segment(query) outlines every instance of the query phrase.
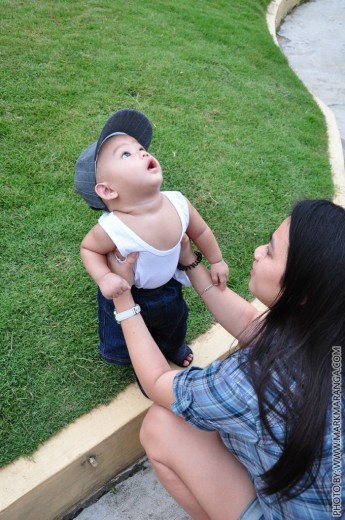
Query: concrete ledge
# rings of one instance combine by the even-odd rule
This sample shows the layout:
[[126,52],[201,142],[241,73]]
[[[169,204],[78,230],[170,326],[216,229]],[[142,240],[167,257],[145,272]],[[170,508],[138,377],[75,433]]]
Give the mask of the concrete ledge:
[[[69,425],[39,448],[30,459],[21,458],[0,470],[0,520],[54,520],[61,519],[79,503],[99,489],[123,470],[143,456],[143,451],[139,442],[139,431],[142,420],[149,407],[151,402],[143,397],[135,385],[131,385],[107,406],[101,406]],[[345,185],[344,160],[339,131],[332,111],[313,95],[325,116],[328,130],[330,160],[335,188],[335,201],[345,207]],[[214,360],[224,357],[236,344],[235,339],[217,324],[206,333],[198,338],[192,345],[195,356],[195,365],[206,366]],[[277,45],[276,30],[287,13],[301,2],[299,0],[275,0],[268,6],[267,23],[273,39]],[[262,308],[261,304],[255,300],[254,305],[258,308]]]
[[[67,426],[38,449],[30,459],[21,458],[0,470],[0,520],[51,520],[60,519],[79,503],[104,485],[116,475],[142,457],[144,453],[139,441],[139,430],[144,416],[152,402],[143,397],[136,384],[132,384],[108,405],[99,407]],[[206,366],[211,362],[224,356],[237,345],[235,339],[218,325],[214,325],[211,329],[197,339],[192,345],[195,356],[195,365]]]
[[302,0],[273,0],[269,5],[267,10],[266,19],[267,24],[271,35],[275,43],[279,48],[276,32],[280,25],[282,21],[288,13],[302,2]]

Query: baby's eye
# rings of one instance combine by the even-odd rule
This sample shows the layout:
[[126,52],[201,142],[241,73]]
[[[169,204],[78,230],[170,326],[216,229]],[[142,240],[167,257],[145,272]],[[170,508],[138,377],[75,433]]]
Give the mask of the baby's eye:
[[123,152],[121,156],[121,158],[126,158],[130,157],[131,154],[128,152]]
[[267,245],[266,248],[266,252],[267,256],[271,256],[270,249],[269,250],[269,245]]

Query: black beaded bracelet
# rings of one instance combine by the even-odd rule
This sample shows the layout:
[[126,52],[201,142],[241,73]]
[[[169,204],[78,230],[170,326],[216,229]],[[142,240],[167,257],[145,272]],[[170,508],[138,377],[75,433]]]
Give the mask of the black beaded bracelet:
[[187,271],[192,269],[196,267],[202,260],[202,256],[201,252],[197,251],[195,251],[196,259],[192,264],[185,266],[179,263],[178,262],[177,268],[182,271]]

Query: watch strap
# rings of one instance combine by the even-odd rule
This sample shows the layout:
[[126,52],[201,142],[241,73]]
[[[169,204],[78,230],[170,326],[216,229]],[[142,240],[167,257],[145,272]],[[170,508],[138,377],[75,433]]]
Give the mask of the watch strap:
[[125,311],[118,313],[115,309],[114,314],[114,316],[117,323],[119,324],[123,321],[136,315],[140,313],[141,309],[139,305],[137,304],[131,308]]

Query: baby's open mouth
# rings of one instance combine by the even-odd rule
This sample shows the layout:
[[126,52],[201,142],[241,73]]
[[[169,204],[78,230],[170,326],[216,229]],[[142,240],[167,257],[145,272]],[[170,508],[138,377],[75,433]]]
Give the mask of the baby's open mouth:
[[156,161],[152,158],[151,158],[148,164],[148,170],[152,170],[156,169],[157,165]]

